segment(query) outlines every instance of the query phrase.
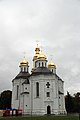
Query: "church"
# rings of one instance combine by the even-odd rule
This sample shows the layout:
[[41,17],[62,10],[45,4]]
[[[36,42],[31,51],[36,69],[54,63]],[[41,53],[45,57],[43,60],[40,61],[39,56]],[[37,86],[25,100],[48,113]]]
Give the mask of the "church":
[[48,62],[46,55],[42,53],[40,48],[37,43],[37,45],[35,49],[35,54],[32,61],[33,63],[33,67],[30,73],[29,72],[29,63],[24,56],[23,60],[20,63],[19,68],[20,66],[20,71],[18,75],[12,80],[12,108],[18,109],[22,109],[23,114],[34,115],[39,115],[54,114],[56,115],[61,114],[65,114],[66,112],[65,107],[64,90],[64,81],[57,75],[56,70],[56,66],[52,60],[51,60]]

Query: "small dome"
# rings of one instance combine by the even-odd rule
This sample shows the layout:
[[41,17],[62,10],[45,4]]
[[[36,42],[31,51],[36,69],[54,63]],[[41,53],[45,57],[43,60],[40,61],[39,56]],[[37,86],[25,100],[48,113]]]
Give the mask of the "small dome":
[[39,53],[38,59],[42,59],[46,60],[47,58],[42,52],[40,55]]
[[50,61],[48,64],[48,66],[49,68],[54,67],[56,68],[56,66],[53,61]]
[[27,65],[28,63],[28,62],[25,57],[24,57],[22,61],[21,60],[20,65]]

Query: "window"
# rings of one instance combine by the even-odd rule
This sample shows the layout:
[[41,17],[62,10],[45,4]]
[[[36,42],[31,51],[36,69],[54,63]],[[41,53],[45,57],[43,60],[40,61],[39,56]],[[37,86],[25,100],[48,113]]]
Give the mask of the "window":
[[42,68],[43,66],[43,61],[42,63]]
[[53,74],[53,70],[52,68],[52,72]]
[[26,67],[24,67],[24,72],[26,72]]
[[18,101],[19,95],[19,85],[17,85],[17,93],[16,98]]
[[27,73],[28,71],[28,66],[27,68]]
[[48,92],[46,93],[47,97],[50,97],[50,92]]
[[39,66],[40,68],[40,64],[39,62]]
[[37,81],[36,86],[36,97],[39,97],[39,83]]
[[29,84],[29,79],[27,79],[27,84]]
[[45,66],[46,68],[46,64],[45,62]]
[[22,73],[23,69],[21,66],[21,71]]

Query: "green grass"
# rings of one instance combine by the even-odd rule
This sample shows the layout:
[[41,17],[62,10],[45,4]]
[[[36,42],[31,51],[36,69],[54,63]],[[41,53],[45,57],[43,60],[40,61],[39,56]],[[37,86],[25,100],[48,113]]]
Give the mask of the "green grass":
[[0,120],[79,120],[79,116],[74,116],[70,115],[72,116],[40,116],[32,117],[34,116],[30,117],[32,116],[27,116],[21,117],[23,116],[13,117],[1,117]]

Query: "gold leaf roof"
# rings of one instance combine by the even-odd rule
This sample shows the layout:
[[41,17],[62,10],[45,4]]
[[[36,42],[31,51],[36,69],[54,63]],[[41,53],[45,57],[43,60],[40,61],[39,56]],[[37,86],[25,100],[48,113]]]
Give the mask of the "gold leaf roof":
[[40,55],[39,53],[38,59],[42,59],[46,60],[47,58],[42,52]]
[[49,69],[51,67],[56,67],[55,63],[51,60],[48,64]]
[[20,63],[20,65],[27,65],[28,63],[28,62],[25,57],[24,57]]

